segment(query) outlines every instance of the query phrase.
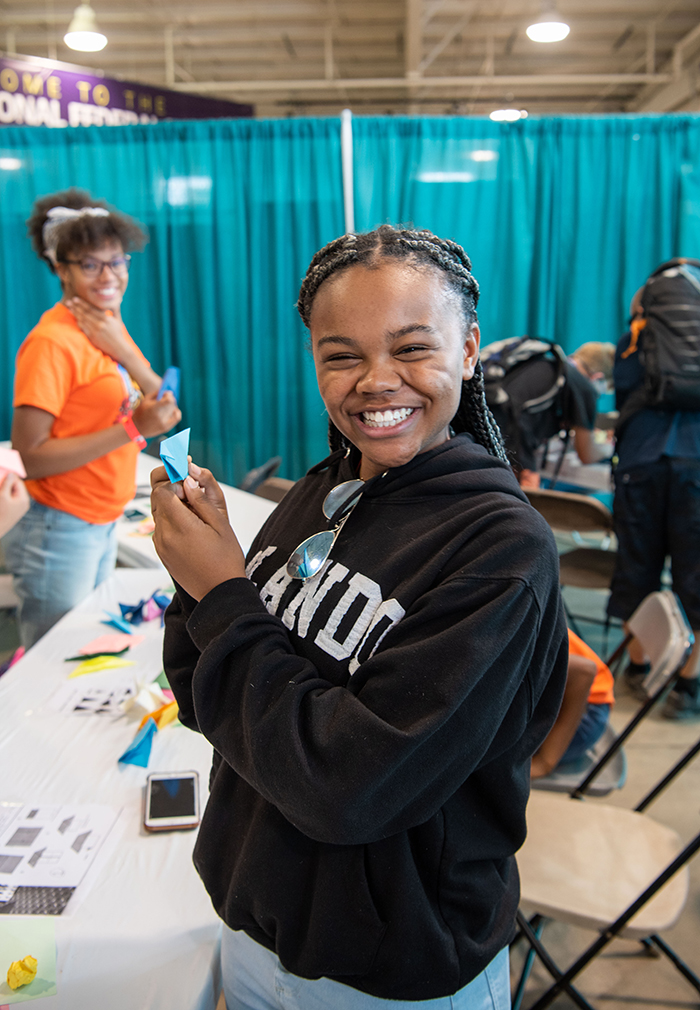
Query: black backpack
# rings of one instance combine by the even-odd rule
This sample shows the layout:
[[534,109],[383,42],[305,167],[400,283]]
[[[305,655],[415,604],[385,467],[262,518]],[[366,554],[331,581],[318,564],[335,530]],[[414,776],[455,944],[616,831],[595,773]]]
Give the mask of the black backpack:
[[[555,406],[550,430],[542,431],[543,437],[547,439],[560,430],[562,422],[559,396],[566,383],[566,355],[559,345],[543,339],[524,336],[510,338],[482,347],[480,356],[483,369],[486,401],[493,413],[512,452],[519,458],[521,449],[521,420],[523,415],[535,415],[548,411]],[[532,362],[538,360],[548,360],[556,365],[552,386],[536,397],[521,402],[509,395],[508,389],[511,379]]]
[[[522,413],[536,414],[548,410],[554,403],[566,381],[566,355],[560,346],[550,341],[524,336],[510,338],[487,345],[481,349],[481,360],[484,376],[486,401],[491,409],[505,410],[516,422]],[[513,402],[507,391],[508,379],[529,362],[543,359],[550,360],[556,364],[555,378],[551,388],[537,397],[518,404]]]
[[623,359],[638,352],[644,372],[644,385],[633,392],[624,404],[617,427],[618,432],[633,413],[646,407],[670,411],[700,411],[700,260],[678,258],[660,265],[648,279],[641,296],[643,315],[632,322],[630,344],[622,355]]

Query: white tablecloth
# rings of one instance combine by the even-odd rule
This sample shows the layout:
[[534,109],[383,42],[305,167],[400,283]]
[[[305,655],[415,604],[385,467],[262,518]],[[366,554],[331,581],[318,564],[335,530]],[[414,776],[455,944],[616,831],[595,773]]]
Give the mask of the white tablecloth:
[[[99,869],[99,855],[91,887],[81,884],[61,916],[56,917],[58,993],[35,1004],[45,1010],[214,1010],[219,989],[218,962],[219,922],[190,859],[196,832],[146,833],[142,826],[143,790],[148,772],[197,769],[200,776],[200,801],[204,807],[212,749],[205,739],[177,724],[156,734],[148,770],[116,762],[134,735],[136,724],[123,718],[106,722],[102,716],[63,714],[53,710],[49,701],[73,667],[63,660],[109,628],[99,623],[103,608],[118,609],[118,602],[135,603],[156,589],[172,585],[163,571],[120,569],[56,625],[0,681],[0,801],[109,804],[124,809],[115,828],[119,841],[105,866]],[[138,676],[151,680],[162,670],[160,621],[151,621],[137,628],[147,639],[130,651]],[[103,674],[94,674],[70,682],[98,684]],[[0,921],[10,925],[14,916],[1,916]]]
[[[222,490],[225,496],[230,520],[245,555],[258,531],[275,507],[275,503],[222,483]],[[118,559],[121,564],[128,567],[163,568],[153,546],[152,537],[137,535],[138,520],[128,520],[123,516],[117,523]],[[126,512],[131,508],[143,509],[144,515],[150,516],[150,472],[157,466],[162,465],[160,460],[141,452],[137,462],[137,484],[140,497],[126,507]]]

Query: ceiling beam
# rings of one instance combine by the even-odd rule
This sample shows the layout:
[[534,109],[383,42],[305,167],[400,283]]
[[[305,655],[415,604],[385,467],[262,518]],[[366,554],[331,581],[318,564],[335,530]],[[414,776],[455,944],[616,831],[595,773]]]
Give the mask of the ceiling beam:
[[[418,83],[423,88],[449,88],[483,86],[496,90],[511,87],[520,87],[529,85],[559,87],[572,86],[641,85],[650,83],[665,84],[673,80],[670,74],[649,74],[643,73],[604,74],[539,74],[500,76],[488,76],[482,75],[420,78]],[[404,88],[416,82],[400,77],[382,77],[378,78],[346,78],[330,81],[323,79],[293,80],[199,81],[186,84],[175,84],[174,89],[192,93],[230,92],[237,91],[295,91],[336,89],[381,89]]]
[[694,99],[698,94],[700,83],[696,68],[684,68],[684,59],[700,45],[700,22],[673,46],[672,56],[665,69],[671,71],[672,78],[661,89],[651,86],[646,87],[629,108],[634,111],[662,113],[675,111]]

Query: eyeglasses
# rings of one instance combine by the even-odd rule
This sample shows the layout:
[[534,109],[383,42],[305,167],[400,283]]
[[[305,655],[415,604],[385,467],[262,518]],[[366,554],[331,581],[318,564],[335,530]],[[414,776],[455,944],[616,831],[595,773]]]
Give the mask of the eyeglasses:
[[314,534],[301,543],[290,555],[286,568],[287,574],[292,578],[306,581],[318,573],[328,558],[340,531],[358,502],[365,487],[365,481],[357,479],[344,482],[331,489],[324,500],[322,508],[324,514],[329,521],[336,524],[331,529]]
[[123,256],[114,258],[110,262],[92,258],[87,258],[80,260],[63,260],[62,262],[74,265],[78,265],[84,275],[90,279],[94,279],[100,277],[105,267],[109,267],[113,274],[119,277],[127,275],[129,271],[131,256],[127,254]]

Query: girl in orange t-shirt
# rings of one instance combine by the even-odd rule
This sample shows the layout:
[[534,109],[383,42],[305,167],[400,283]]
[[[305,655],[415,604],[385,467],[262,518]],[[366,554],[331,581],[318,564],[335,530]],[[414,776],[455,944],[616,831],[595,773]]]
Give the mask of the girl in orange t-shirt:
[[19,615],[21,642],[27,649],[110,573],[116,558],[116,520],[134,493],[136,458],[146,439],[169,431],[182,416],[171,392],[157,399],[160,380],[131,338],[122,322],[120,308],[128,284],[129,250],[142,248],[147,238],[134,221],[73,188],[37,200],[27,226],[36,252],[60,278],[63,297],[45,313],[18,350],[16,365],[12,443],[21,455],[28,475],[27,486],[32,502],[28,512],[3,539],[3,548],[20,602]]

